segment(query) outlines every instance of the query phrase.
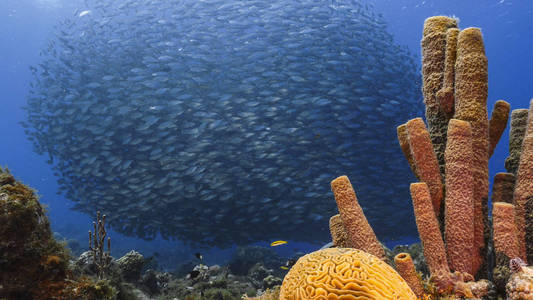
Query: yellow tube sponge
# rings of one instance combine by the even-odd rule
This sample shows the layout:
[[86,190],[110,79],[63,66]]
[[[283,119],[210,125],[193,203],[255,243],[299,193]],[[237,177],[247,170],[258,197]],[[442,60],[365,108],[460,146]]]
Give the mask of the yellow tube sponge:
[[492,202],[500,202],[513,203],[513,194],[515,182],[515,177],[513,173],[508,173],[500,172],[495,175],[493,184],[492,197]]
[[509,117],[510,109],[510,104],[502,100],[498,100],[494,105],[489,123],[489,139],[490,144],[489,149],[489,158],[492,156],[493,152],[501,137],[506,128]]
[[331,186],[338,208],[347,237],[349,247],[363,250],[372,254],[382,259],[386,259],[386,255],[373,230],[367,220],[360,205],[359,204],[355,192],[347,176],[340,176],[331,182]]
[[421,44],[422,50],[422,66],[423,92],[424,102],[426,107],[425,114],[433,147],[439,163],[439,169],[444,176],[444,155],[446,140],[446,134],[448,117],[441,108],[436,95],[443,85],[444,74],[445,70],[446,45],[447,29],[457,27],[457,20],[453,18],[442,16],[435,16],[425,20]]
[[348,247],[347,235],[346,234],[342,220],[340,216],[340,214],[335,214],[337,215],[332,216],[329,221],[329,226],[333,244],[336,247]]
[[446,32],[446,41],[445,54],[443,84],[442,88],[437,92],[436,97],[439,104],[441,108],[445,114],[448,118],[452,116],[454,112],[454,88],[455,70],[455,66],[457,46],[457,38],[460,30],[457,28],[449,28]]
[[398,254],[394,257],[394,261],[398,272],[407,283],[410,287],[413,292],[414,292],[418,299],[422,299],[425,295],[419,276],[417,275],[415,267],[412,259],[409,253],[402,252]]
[[407,121],[407,125],[408,138],[413,158],[419,177],[420,181],[427,183],[431,193],[431,198],[436,216],[440,215],[442,199],[443,199],[443,189],[441,173],[440,174],[437,158],[433,149],[428,131],[426,129],[424,122],[420,117]]
[[329,248],[316,251],[301,257],[286,275],[280,290],[280,300],[343,299],[343,300],[372,299],[378,300],[385,299],[418,299],[408,285],[394,269],[382,260],[375,256],[360,250],[345,248]]
[[445,230],[446,246],[449,265],[451,270],[473,274],[472,265],[472,260],[474,240],[474,226],[473,187],[474,181],[472,171],[472,140],[471,127],[468,122],[455,119],[451,119],[449,123],[448,134],[445,156],[446,164],[446,172],[445,225]]
[[533,197],[533,100],[531,100],[527,121],[526,131],[522,143],[522,148],[520,156],[519,166],[517,172],[514,195],[513,199],[516,211],[516,223],[518,230],[518,237],[520,258],[522,258],[525,262],[526,250],[526,222],[533,222],[533,220],[526,220],[526,204],[527,200]]
[[470,122],[472,129],[473,164],[474,188],[474,215],[475,241],[473,270],[476,274],[484,262],[485,252],[485,244],[488,222],[488,210],[487,206],[488,196],[488,173],[489,143],[487,109],[486,105],[488,84],[487,61],[484,51],[484,46],[481,31],[477,28],[466,28],[459,33],[457,48],[457,58],[455,68],[455,114],[453,118]]
[[403,124],[397,127],[397,134],[399,143],[402,151],[407,160],[414,175],[420,180],[420,179],[417,173],[416,166],[416,165],[413,158],[408,139],[407,126],[406,124]]

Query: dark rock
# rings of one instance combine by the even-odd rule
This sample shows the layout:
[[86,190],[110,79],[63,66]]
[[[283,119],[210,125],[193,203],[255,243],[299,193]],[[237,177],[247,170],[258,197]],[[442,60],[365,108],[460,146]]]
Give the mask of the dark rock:
[[268,276],[273,274],[273,270],[265,268],[261,263],[257,263],[251,268],[250,269],[248,274],[248,278],[256,288],[260,288],[264,285],[263,280]]
[[140,282],[147,292],[152,295],[156,294],[160,294],[162,290],[166,288],[168,284],[171,280],[171,275],[168,273],[162,273],[151,269],[146,271],[142,277]]
[[250,268],[254,266],[258,262],[262,263],[266,267],[272,269],[277,268],[284,263],[282,259],[271,249],[262,247],[254,246],[248,246],[244,247],[239,247],[233,254],[231,259],[229,263],[229,267],[232,273],[236,275],[245,275],[249,273]]
[[274,275],[269,275],[263,279],[263,288],[264,290],[269,289],[271,289],[277,286],[281,285],[283,280],[281,278],[273,276]]
[[126,281],[131,282],[135,282],[140,279],[141,271],[143,267],[145,260],[143,256],[139,253],[133,250],[132,250],[116,261],[118,266],[120,269],[123,277]]

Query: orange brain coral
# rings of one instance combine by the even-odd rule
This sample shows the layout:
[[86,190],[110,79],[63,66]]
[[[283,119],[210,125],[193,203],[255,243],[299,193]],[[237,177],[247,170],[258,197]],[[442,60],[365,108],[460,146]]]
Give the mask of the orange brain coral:
[[284,278],[280,293],[280,300],[300,300],[313,299],[336,300],[375,299],[416,299],[415,295],[407,284],[393,268],[375,256],[360,250],[348,248],[329,248],[310,253],[300,258]]

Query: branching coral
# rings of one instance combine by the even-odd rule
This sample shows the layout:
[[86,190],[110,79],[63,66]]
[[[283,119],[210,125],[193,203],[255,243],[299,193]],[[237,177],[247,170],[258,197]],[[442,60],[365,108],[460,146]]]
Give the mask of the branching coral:
[[110,249],[111,241],[109,236],[107,239],[107,251],[105,251],[105,244],[107,232],[105,226],[106,215],[101,216],[100,211],[97,211],[97,218],[95,222],[93,222],[94,232],[89,231],[89,248],[92,254],[94,262],[97,268],[97,275],[99,279],[103,279],[106,274],[111,262]]

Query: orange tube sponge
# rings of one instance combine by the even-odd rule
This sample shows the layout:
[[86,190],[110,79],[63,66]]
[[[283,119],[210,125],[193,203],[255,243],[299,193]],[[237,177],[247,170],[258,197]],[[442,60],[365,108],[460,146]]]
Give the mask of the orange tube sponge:
[[500,202],[513,203],[513,194],[515,182],[515,177],[513,173],[508,173],[500,172],[495,175],[493,184],[492,197],[492,202]]
[[398,272],[407,283],[410,287],[412,291],[416,294],[417,298],[422,299],[425,294],[422,285],[418,276],[417,275],[415,267],[411,257],[409,253],[398,253],[394,258],[395,265]]
[[406,124],[403,124],[397,127],[397,134],[399,143],[403,153],[406,158],[415,177],[420,180],[416,170],[416,166],[413,158],[408,139],[407,126]]
[[528,198],[525,204],[525,218],[526,222],[525,231],[526,257],[527,261],[532,262],[533,262],[533,197],[529,197],[531,198]]
[[528,109],[514,109],[511,114],[510,130],[509,135],[509,155],[505,161],[505,167],[507,171],[515,175],[518,168],[520,157],[522,143],[526,128],[527,123]]
[[423,248],[424,257],[432,275],[439,274],[449,274],[449,267],[447,261],[445,247],[440,232],[439,226],[431,202],[431,198],[427,184],[422,182],[423,183],[412,183],[410,186],[410,190],[413,204],[416,223]]
[[445,155],[446,165],[446,172],[445,223],[445,230],[446,246],[449,265],[451,270],[473,274],[472,265],[472,254],[474,242],[474,226],[473,187],[474,181],[472,171],[472,140],[471,127],[468,122],[455,119],[451,119],[449,123],[448,132],[448,136]]
[[442,16],[435,16],[425,20],[421,44],[422,48],[422,66],[423,92],[425,107],[426,107],[425,114],[433,147],[439,163],[439,169],[444,177],[444,153],[445,149],[447,124],[448,119],[441,107],[437,99],[436,93],[442,88],[444,76],[445,68],[446,33],[448,29],[457,27],[457,20],[453,18]]
[[507,125],[509,117],[510,108],[510,104],[502,100],[498,100],[494,105],[489,123],[489,144],[490,142],[489,151],[489,159],[493,153],[495,148],[499,141]]
[[[526,221],[526,201],[533,196],[533,100],[531,100],[527,122],[527,128],[523,139],[519,165],[517,172],[514,195],[513,197],[516,211],[516,223],[518,230],[518,237],[520,258],[522,258],[525,262],[526,250],[526,237],[525,233]],[[529,222],[533,222],[533,220],[528,220]]]
[[475,241],[473,263],[473,270],[476,274],[484,262],[485,252],[485,241],[488,237],[488,210],[487,206],[488,196],[488,161],[489,143],[487,109],[486,105],[488,82],[487,64],[481,31],[477,28],[468,28],[459,32],[457,48],[457,58],[455,67],[455,113],[454,118],[470,122],[472,129],[473,164],[474,188],[474,211]]
[[342,220],[340,216],[340,214],[335,214],[337,215],[332,216],[329,221],[329,226],[333,244],[336,247],[348,247],[347,237]]
[[443,190],[442,179],[437,159],[433,148],[431,142],[429,134],[422,119],[420,117],[407,121],[407,125],[408,138],[412,154],[420,180],[427,183],[431,193],[431,197],[435,213],[438,217],[440,215],[442,198],[443,198]]
[[493,279],[495,284],[498,288],[501,291],[505,290],[505,285],[509,279],[509,267],[510,259],[516,259],[519,255],[519,248],[517,236],[517,230],[515,220],[515,208],[513,204],[502,202],[495,202],[493,205],[492,215],[493,225],[493,238],[495,265],[493,271]]
[[495,202],[493,206],[492,214],[493,218],[493,231],[494,249],[496,253],[502,253],[506,255],[508,259],[519,257],[519,250],[517,236],[517,228],[515,222],[515,206],[509,203],[501,202]]
[[347,176],[340,176],[331,182],[331,186],[338,208],[347,237],[348,241],[348,246],[354,248],[363,250],[372,254],[382,259],[386,259],[386,255],[373,230],[367,220],[360,205],[359,204],[355,192]]
[[347,300],[366,299],[384,299],[413,300],[417,298],[409,286],[393,268],[375,256],[360,250],[345,248],[329,248],[310,253],[300,258],[287,274],[284,279],[280,291],[280,300],[341,299]]
[[454,88],[455,70],[455,66],[457,46],[457,38],[460,30],[457,28],[449,28],[446,32],[446,40],[445,55],[444,68],[443,87],[436,93],[437,100],[441,108],[447,117],[448,118],[452,116],[454,112]]

